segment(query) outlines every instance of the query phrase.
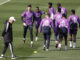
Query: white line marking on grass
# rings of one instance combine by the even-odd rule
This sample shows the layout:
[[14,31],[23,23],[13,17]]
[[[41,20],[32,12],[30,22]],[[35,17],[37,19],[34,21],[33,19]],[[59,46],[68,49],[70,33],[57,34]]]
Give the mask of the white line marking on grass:
[[2,5],[12,0],[7,0],[5,1],[0,3],[0,5]]

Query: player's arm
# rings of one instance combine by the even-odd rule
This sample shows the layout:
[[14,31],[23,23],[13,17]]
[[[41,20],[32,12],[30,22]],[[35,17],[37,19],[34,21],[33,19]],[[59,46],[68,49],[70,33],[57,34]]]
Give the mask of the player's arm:
[[53,24],[53,21],[51,19],[51,27],[52,27],[54,32],[55,32],[55,28]]
[[39,27],[39,31],[41,34],[42,28],[43,20],[42,20]]
[[9,24],[10,23],[6,22],[4,28],[3,32],[2,33],[3,38],[7,32],[9,28]]
[[78,19],[79,27],[80,29],[80,20],[78,16]]
[[25,21],[26,11],[22,14],[21,19],[21,20],[24,26],[26,26]]

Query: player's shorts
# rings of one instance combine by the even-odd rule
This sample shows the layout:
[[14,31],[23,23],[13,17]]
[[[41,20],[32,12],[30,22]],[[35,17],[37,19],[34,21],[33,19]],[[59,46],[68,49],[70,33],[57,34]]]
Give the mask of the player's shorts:
[[42,28],[43,34],[49,34],[50,36],[51,32],[51,28],[47,26],[45,26]]
[[72,34],[76,35],[77,33],[77,29],[70,29],[70,34]]
[[35,28],[38,29],[40,25],[41,24],[35,24]]
[[64,38],[62,37],[67,38],[67,32],[68,34],[67,28],[63,27],[62,27],[60,28],[59,29],[59,38]]

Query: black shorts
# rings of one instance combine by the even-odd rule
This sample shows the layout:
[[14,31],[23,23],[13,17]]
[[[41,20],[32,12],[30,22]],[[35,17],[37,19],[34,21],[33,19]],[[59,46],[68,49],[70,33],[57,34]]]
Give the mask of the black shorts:
[[77,29],[70,29],[70,33],[72,36],[72,34],[76,35],[77,33]]
[[47,26],[44,26],[43,29],[43,34],[49,34],[50,36],[51,32],[51,28]]
[[35,24],[35,28],[38,29],[40,25],[41,24]]
[[68,34],[67,28],[63,27],[62,27],[60,28],[59,29],[59,38],[64,38],[62,37],[67,38],[67,34]]

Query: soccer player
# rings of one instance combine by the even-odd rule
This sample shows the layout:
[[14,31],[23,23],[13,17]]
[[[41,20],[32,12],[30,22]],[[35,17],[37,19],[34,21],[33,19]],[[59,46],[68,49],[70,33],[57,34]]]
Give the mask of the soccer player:
[[55,34],[55,39],[56,47],[55,45],[56,49],[58,45],[58,39],[57,38],[59,31],[59,27],[58,27],[56,22],[58,19],[58,21],[62,18],[61,9],[62,8],[58,8],[58,12],[54,15],[54,20],[52,21],[54,21],[56,33]]
[[32,10],[31,11],[32,6],[30,5],[28,5],[27,10],[23,13],[21,18],[23,22],[24,28],[24,35],[23,33],[24,40],[23,41],[25,45],[26,36],[27,30],[29,27],[30,33],[31,45],[32,48],[33,46],[33,20],[34,14]]
[[51,19],[49,14],[46,14],[45,18],[43,19],[42,20],[40,24],[40,31],[39,29],[40,33],[42,31],[43,32],[44,40],[44,47],[43,45],[45,51],[46,43],[46,39],[47,41],[47,47],[46,51],[50,50],[49,49],[50,42],[51,32],[51,26],[53,29],[55,33],[55,27],[54,29],[53,21]]
[[79,29],[80,27],[80,20],[78,16],[76,15],[75,14],[75,10],[73,8],[71,11],[71,16],[69,18],[69,25],[70,29],[69,27],[70,31],[69,29],[70,33],[70,47],[72,47],[72,36],[73,38],[73,48],[77,47],[76,46],[76,38],[77,32],[78,28],[77,30],[78,26],[78,22],[79,24]]
[[44,12],[39,10],[39,7],[36,7],[34,14],[35,25],[36,29],[36,37],[35,39],[37,42],[38,38],[38,29],[42,18],[42,14],[44,14]]
[[68,21],[65,14],[63,14],[61,19],[58,21],[57,22],[57,23],[59,27],[59,41],[58,48],[61,49],[62,41],[64,36],[65,44],[65,50],[67,50],[67,37],[69,29],[67,28],[69,28],[68,23]]
[[[62,7],[61,4],[62,3],[57,3],[57,9],[60,8],[61,8],[61,14],[66,14],[67,17],[67,12],[66,8]],[[56,10],[56,14],[58,11],[59,10]]]
[[52,6],[52,3],[50,1],[48,4],[49,11],[50,17],[53,21],[54,13],[55,15],[55,10]]
[[11,53],[11,59],[16,59],[16,58],[13,53],[13,46],[12,41],[13,43],[13,37],[12,24],[14,23],[15,19],[13,16],[9,18],[9,21],[6,21],[5,24],[4,30],[2,34],[2,35],[4,39],[4,48],[2,53],[0,57],[1,58],[5,58],[5,56],[4,56],[9,45]]

